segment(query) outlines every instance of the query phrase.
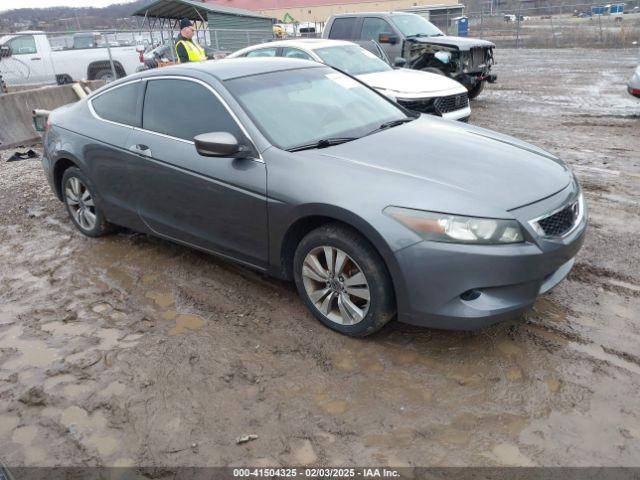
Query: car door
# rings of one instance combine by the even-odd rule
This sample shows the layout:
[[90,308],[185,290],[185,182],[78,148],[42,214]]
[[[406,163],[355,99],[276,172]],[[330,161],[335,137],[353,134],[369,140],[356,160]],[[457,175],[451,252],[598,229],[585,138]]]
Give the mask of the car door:
[[[55,77],[54,72],[48,52],[44,51],[43,44],[38,47],[35,35],[19,35],[6,42],[11,49],[11,58],[7,61],[16,64],[7,66],[16,70],[20,73],[13,78],[11,83],[28,85],[35,84],[51,83],[55,82]],[[45,41],[47,39],[41,36]]]
[[[360,41],[374,41],[379,43],[387,56],[391,61],[395,61],[395,58],[402,56],[402,39],[389,22],[382,18],[376,17],[364,17],[360,35]],[[396,38],[396,43],[383,42],[381,37]]]
[[102,201],[107,217],[116,223],[133,228],[140,228],[140,222],[137,216],[135,192],[130,181],[130,164],[138,156],[128,150],[129,140],[135,128],[141,126],[141,120],[143,93],[143,83],[139,80],[133,80],[97,93],[89,99],[87,105],[94,119],[92,123],[83,126],[86,133],[86,141],[83,151],[86,172],[92,180]]
[[223,131],[231,133],[246,144],[252,143],[246,132],[223,100],[211,86],[200,80],[172,76],[151,79],[146,82],[142,121],[142,127],[134,130],[130,147],[139,157],[131,166],[132,178],[138,197],[138,214],[149,229],[159,235],[264,268],[267,262],[266,168],[261,158],[238,159],[205,157],[196,152],[193,139],[198,134]]

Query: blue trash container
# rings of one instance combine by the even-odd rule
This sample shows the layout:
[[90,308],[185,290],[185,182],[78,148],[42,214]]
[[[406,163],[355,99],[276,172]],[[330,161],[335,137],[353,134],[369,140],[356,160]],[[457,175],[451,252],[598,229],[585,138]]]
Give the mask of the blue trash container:
[[468,35],[468,17],[460,17],[456,19],[456,20],[458,28],[458,36],[463,37],[467,37]]

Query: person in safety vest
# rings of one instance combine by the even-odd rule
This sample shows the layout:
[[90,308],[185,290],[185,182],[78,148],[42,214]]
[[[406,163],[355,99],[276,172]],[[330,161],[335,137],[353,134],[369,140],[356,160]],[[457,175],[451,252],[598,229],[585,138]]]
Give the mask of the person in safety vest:
[[177,58],[179,63],[198,62],[208,60],[205,51],[193,38],[195,32],[193,24],[189,19],[183,18],[180,22],[180,33],[176,40],[176,46],[175,46]]

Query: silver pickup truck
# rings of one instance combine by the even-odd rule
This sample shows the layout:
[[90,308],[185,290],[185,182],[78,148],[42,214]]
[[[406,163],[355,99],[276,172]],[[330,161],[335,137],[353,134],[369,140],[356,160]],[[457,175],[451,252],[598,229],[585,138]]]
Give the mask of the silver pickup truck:
[[498,77],[490,72],[494,62],[493,51],[495,45],[491,42],[472,38],[448,36],[427,20],[417,14],[398,12],[374,12],[333,15],[328,21],[323,32],[323,38],[352,41],[357,43],[374,41],[380,44],[388,57],[397,66],[447,75],[464,85],[468,91],[468,96],[471,100],[479,95],[487,82],[494,83]]

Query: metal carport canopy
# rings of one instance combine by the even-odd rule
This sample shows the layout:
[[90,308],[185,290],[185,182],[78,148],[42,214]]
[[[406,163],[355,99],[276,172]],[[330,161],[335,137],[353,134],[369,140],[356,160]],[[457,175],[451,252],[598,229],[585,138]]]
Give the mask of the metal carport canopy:
[[192,0],[158,0],[135,11],[132,15],[150,18],[175,19],[187,18],[191,20],[198,21],[207,18],[207,14],[212,12],[221,13],[225,13],[231,15],[261,18],[271,18],[252,11],[234,8],[216,4]]

